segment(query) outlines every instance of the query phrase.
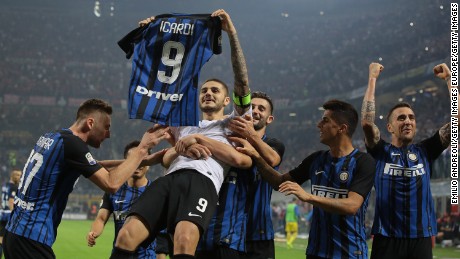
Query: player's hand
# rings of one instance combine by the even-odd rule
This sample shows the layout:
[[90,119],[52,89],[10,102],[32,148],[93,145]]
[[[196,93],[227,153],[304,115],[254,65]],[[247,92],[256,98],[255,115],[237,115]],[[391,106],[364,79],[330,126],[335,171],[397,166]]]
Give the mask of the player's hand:
[[254,126],[252,118],[250,115],[247,114],[243,116],[245,117],[236,117],[231,120],[228,124],[229,129],[243,138],[247,139],[251,139],[258,136],[254,128]]
[[228,33],[229,34],[235,34],[236,32],[236,30],[229,15],[223,9],[219,9],[217,10],[211,14],[212,17],[219,16],[221,19],[221,23],[222,29]]
[[436,65],[433,69],[434,73],[437,77],[438,77],[444,80],[451,76],[451,72],[447,65],[444,63]]
[[157,145],[162,140],[167,138],[168,136],[169,127],[160,125],[156,123],[153,127],[148,129],[144,134],[142,138],[141,142],[139,146],[141,148],[151,148]]
[[240,145],[237,147],[235,147],[236,150],[253,158],[261,157],[260,156],[260,155],[254,147],[245,139],[239,137],[233,136],[229,136],[228,139],[229,140],[238,144]]
[[291,195],[291,194],[296,196],[301,200],[305,202],[308,202],[310,194],[306,192],[305,191],[299,184],[289,181],[287,181],[280,184],[279,189],[278,191],[286,195]]
[[212,155],[210,151],[206,146],[196,143],[191,145],[190,145],[183,154],[181,153],[179,153],[179,154],[190,158],[195,160],[202,159],[206,160],[208,157]]
[[192,145],[196,143],[197,143],[196,137],[195,134],[191,134],[180,139],[176,142],[175,148],[176,152],[180,154],[184,154],[185,153],[187,148]]
[[96,245],[96,238],[100,235],[92,231],[90,231],[87,236],[87,240],[89,248],[90,247],[94,247],[92,246]]
[[142,27],[148,24],[154,20],[155,18],[155,16],[152,16],[150,17],[140,21],[138,24],[139,24],[139,27]]
[[383,71],[384,67],[384,66],[378,63],[371,63],[369,66],[369,78],[373,78],[377,79],[381,71]]
[[166,135],[165,140],[172,146],[176,145],[175,144],[175,138],[172,132],[171,133],[171,129],[170,128],[167,132],[166,130]]

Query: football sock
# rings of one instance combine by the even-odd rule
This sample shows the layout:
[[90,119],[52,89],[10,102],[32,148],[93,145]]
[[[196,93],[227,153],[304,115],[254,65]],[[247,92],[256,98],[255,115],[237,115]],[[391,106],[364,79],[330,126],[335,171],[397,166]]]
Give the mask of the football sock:
[[115,247],[114,246],[113,252],[111,255],[110,259],[134,259],[135,257],[135,252],[133,251],[129,251]]
[[192,255],[182,254],[178,254],[176,255],[175,255],[171,258],[176,259],[192,259],[196,257]]

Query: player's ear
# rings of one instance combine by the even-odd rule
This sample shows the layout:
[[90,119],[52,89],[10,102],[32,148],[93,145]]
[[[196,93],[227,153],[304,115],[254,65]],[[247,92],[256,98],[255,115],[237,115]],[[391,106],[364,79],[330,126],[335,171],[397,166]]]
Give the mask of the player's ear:
[[387,123],[387,130],[389,133],[393,133],[393,128],[391,124],[389,123]]
[[95,119],[91,117],[88,117],[86,120],[86,121],[85,125],[88,130],[91,130],[93,128],[95,121]]
[[273,122],[274,121],[274,117],[275,116],[272,115],[268,116],[268,117],[266,121],[267,124],[269,124]]
[[230,97],[226,96],[228,97],[225,97],[224,101],[224,105],[227,106],[230,102]]
[[346,124],[341,124],[339,128],[339,132],[342,133],[346,134],[348,129],[348,125]]

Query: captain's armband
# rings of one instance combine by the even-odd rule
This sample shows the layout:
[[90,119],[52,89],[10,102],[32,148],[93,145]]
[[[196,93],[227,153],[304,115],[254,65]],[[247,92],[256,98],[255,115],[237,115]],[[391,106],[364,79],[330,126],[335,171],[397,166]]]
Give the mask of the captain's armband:
[[251,93],[250,91],[244,96],[237,96],[234,91],[233,94],[233,100],[236,105],[240,107],[245,108],[249,107],[251,104]]

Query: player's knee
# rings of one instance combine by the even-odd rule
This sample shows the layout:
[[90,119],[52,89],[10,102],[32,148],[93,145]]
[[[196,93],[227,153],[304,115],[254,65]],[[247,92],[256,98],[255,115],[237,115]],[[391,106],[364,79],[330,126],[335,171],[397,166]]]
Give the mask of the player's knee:
[[137,246],[138,245],[133,242],[134,238],[134,233],[127,228],[121,228],[119,232],[116,240],[115,247],[119,248],[124,250],[133,251],[136,249]]
[[180,254],[194,254],[200,236],[198,227],[194,223],[187,221],[180,221],[176,226],[174,237],[174,250],[175,254],[179,253]]
[[174,246],[177,246],[180,250],[180,248],[185,249],[189,248],[192,244],[194,240],[194,239],[190,233],[177,233],[174,237]]
[[189,232],[187,233],[176,232],[176,233],[174,237],[174,253],[177,254],[189,254],[193,255],[195,252],[199,237],[198,235],[198,238],[193,234]]

